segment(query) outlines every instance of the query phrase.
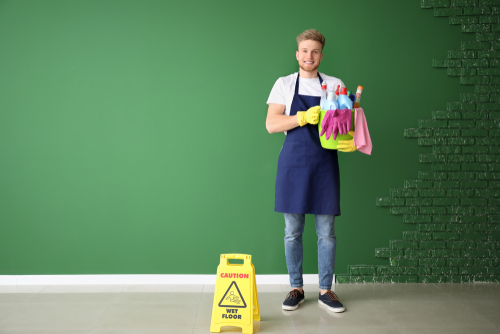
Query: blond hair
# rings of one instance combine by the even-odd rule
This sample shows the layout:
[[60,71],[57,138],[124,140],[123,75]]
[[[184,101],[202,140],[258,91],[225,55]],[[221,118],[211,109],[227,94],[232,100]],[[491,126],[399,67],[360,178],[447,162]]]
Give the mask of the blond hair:
[[298,35],[296,39],[297,41],[297,45],[299,45],[301,41],[308,40],[312,40],[317,41],[322,45],[322,49],[324,48],[325,42],[325,38],[320,32],[315,29],[310,29],[303,32],[299,35]]

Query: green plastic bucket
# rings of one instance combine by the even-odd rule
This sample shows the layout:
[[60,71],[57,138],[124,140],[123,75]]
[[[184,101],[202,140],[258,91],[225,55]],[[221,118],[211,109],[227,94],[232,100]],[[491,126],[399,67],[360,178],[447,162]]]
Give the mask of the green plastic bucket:
[[[327,141],[326,137],[326,133],[322,135],[324,136],[320,136],[320,141],[323,148],[328,149],[337,149],[338,143],[339,141],[346,140],[350,140],[354,138],[348,134],[344,135],[337,135],[337,139],[335,140],[334,140],[332,135]],[[324,117],[327,111],[321,110],[320,111],[320,116],[318,126],[319,134],[321,134],[322,129],[321,125]],[[351,124],[351,130],[349,131],[354,131],[354,112],[353,110]]]

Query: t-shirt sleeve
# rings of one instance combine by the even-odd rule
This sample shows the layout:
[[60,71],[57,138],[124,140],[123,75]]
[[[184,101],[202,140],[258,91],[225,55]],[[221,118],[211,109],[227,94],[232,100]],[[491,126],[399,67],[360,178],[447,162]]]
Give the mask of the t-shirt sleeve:
[[281,77],[275,83],[272,89],[266,104],[270,104],[272,103],[277,104],[286,105],[285,99],[284,88],[284,83]]

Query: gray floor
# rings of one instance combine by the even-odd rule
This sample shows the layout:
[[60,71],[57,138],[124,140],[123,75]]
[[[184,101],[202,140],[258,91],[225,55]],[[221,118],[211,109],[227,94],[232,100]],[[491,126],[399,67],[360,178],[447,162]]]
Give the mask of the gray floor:
[[[306,301],[298,310],[289,312],[281,310],[281,304],[289,289],[286,285],[258,285],[258,293],[262,321],[254,323],[254,333],[315,333],[426,334],[494,333],[500,334],[500,284],[403,284],[337,285],[334,289],[346,307],[346,313],[335,314],[317,303],[317,286],[305,285]],[[0,333],[162,333],[188,334],[209,333],[214,285],[89,285],[85,286],[0,286]],[[241,329],[234,327],[224,327],[223,332],[241,333]]]

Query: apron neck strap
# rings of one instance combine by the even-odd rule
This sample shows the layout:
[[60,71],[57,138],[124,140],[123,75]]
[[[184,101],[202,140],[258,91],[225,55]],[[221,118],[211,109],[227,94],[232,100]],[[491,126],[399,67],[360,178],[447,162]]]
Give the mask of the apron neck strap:
[[[294,95],[298,95],[299,87],[299,82],[300,72],[298,72],[295,86],[295,90]],[[322,84],[323,80],[321,76],[318,71],[318,76],[320,83],[320,87]]]

